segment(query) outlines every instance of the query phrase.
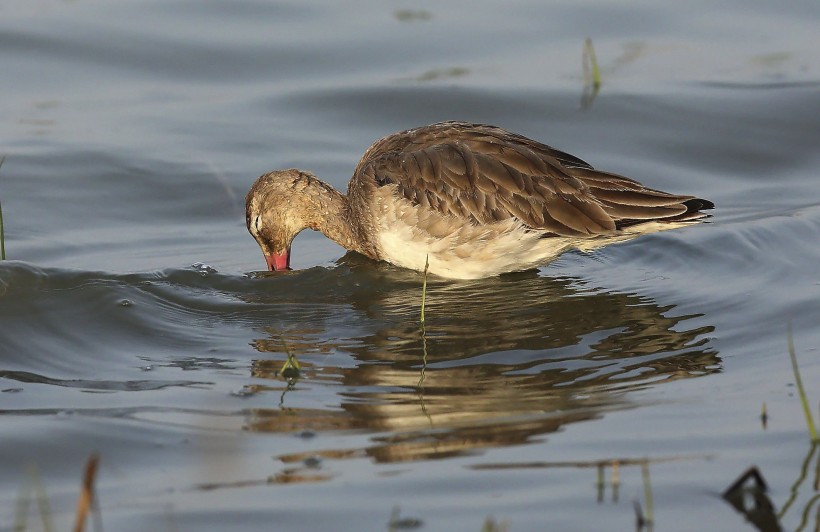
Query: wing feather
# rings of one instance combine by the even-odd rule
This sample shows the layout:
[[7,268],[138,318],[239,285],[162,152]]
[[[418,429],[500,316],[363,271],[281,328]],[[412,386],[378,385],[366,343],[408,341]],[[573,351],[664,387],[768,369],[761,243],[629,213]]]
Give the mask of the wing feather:
[[592,236],[610,233],[621,227],[649,220],[684,220],[696,215],[699,209],[712,207],[710,202],[689,196],[674,195],[648,188],[633,180],[619,175],[595,170],[582,160],[538,142],[496,127],[458,122],[444,122],[391,135],[377,142],[367,151],[357,167],[350,187],[395,186],[397,195],[439,214],[464,218],[476,224],[486,224],[514,218],[528,228],[550,235],[575,236]]

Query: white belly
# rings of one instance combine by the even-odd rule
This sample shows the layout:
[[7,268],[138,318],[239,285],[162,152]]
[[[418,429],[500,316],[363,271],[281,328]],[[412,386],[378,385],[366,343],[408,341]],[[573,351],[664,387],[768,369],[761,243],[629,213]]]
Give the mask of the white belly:
[[420,271],[424,270],[426,261],[429,261],[428,272],[445,278],[462,279],[476,279],[508,272],[526,270],[548,262],[571,246],[563,239],[539,239],[530,235],[511,233],[489,239],[478,239],[459,243],[457,237],[431,240],[414,235],[410,229],[393,228],[379,233],[380,251],[383,259],[395,265]]
[[514,219],[490,224],[476,225],[458,217],[438,215],[402,199],[391,198],[373,210],[379,258],[395,265],[419,271],[425,270],[425,263],[429,261],[428,272],[442,277],[456,279],[474,279],[534,268],[547,263],[569,249],[590,251],[605,245],[629,240],[639,235],[687,225],[692,222],[666,223],[650,222],[633,226],[611,234],[577,238],[552,236],[544,237],[541,233],[527,229]]
[[445,278],[462,279],[474,279],[532,268],[547,262],[574,245],[573,241],[565,238],[542,238],[540,234],[523,228],[520,223],[513,220],[478,226],[462,219],[425,212],[407,202],[400,200],[388,204],[377,211],[381,216],[376,216],[378,250],[381,259],[396,265],[420,271],[424,270],[426,261],[430,261],[428,272]]

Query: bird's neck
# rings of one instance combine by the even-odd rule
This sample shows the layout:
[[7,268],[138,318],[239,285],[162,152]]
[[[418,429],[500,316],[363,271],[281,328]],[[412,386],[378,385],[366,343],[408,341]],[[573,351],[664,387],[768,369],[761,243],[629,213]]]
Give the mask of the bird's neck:
[[315,196],[315,200],[313,208],[315,224],[310,227],[320,231],[336,243],[349,250],[356,251],[370,257],[374,257],[374,253],[362,232],[362,228],[356,221],[351,211],[348,197],[342,194],[329,185],[323,184],[321,193]]

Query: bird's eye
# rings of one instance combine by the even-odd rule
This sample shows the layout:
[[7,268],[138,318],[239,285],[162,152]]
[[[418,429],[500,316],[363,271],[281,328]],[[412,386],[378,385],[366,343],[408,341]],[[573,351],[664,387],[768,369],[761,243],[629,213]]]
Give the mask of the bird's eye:
[[254,221],[254,226],[257,232],[261,231],[260,230],[260,227],[261,217],[257,215]]

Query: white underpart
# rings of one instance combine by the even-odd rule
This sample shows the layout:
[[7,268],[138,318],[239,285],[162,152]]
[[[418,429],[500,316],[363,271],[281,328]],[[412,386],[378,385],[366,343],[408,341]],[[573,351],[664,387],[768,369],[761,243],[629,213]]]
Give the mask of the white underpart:
[[391,198],[380,203],[375,210],[378,242],[381,258],[395,265],[420,271],[424,270],[426,260],[429,260],[429,273],[451,279],[474,279],[533,268],[549,262],[565,251],[574,248],[584,251],[590,251],[608,244],[626,241],[642,234],[678,227],[687,223],[664,223],[650,222],[634,226],[610,235],[589,238],[543,237],[541,233],[526,229],[521,223],[513,220],[481,225],[475,225],[463,219],[435,214],[404,199]]

